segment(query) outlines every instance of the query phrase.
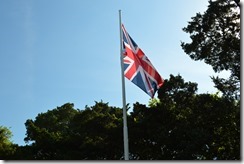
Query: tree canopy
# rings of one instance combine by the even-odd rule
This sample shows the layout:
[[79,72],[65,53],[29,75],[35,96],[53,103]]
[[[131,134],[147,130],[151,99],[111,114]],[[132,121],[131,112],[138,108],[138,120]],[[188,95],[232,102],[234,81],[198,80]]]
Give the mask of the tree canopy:
[[130,146],[134,159],[144,159],[148,160],[155,159],[162,160],[183,159],[187,160],[200,159],[206,159],[210,160],[215,159],[227,159],[231,160],[236,159],[240,159],[240,110],[237,102],[215,94],[196,94],[197,88],[196,83],[184,82],[181,76],[175,76],[171,75],[169,80],[166,79],[164,86],[160,88],[158,95],[159,101],[150,104],[154,104],[155,105],[147,107],[144,105],[138,103],[134,104],[134,107],[130,117],[130,123],[129,134],[134,138],[130,138]]
[[11,140],[12,134],[12,133],[9,128],[2,126],[0,126],[0,159],[7,159],[13,155],[15,151],[15,146],[12,142]]
[[[183,78],[179,75],[175,76],[171,75],[169,79],[165,79],[165,83],[160,89],[158,93],[158,98],[152,99],[147,106],[138,102],[134,103],[131,111],[128,115],[129,145],[130,155],[130,159],[139,160],[178,160],[183,159],[187,160],[202,159],[210,160],[214,159],[225,160],[236,160],[240,159],[240,107],[237,101],[215,94],[197,94],[197,83],[185,82]],[[38,114],[34,120],[30,119],[26,120],[26,136],[25,140],[30,145],[22,146],[18,146],[12,155],[7,158],[13,159],[35,159],[42,160],[46,159],[51,160],[69,160],[73,159],[78,160],[119,160],[123,159],[123,124],[122,109],[117,107],[113,107],[108,104],[101,101],[90,107],[86,106],[84,110],[75,109],[73,103],[67,103],[61,106],[43,113]]]
[[183,28],[183,31],[190,34],[191,43],[182,42],[181,45],[186,54],[187,54],[194,60],[202,60],[206,63],[212,66],[213,70],[216,72],[220,72],[224,70],[230,71],[231,76],[227,79],[216,77],[212,77],[213,81],[218,89],[227,97],[231,98],[240,99],[240,0],[218,0],[214,1],[210,0],[208,8],[203,14],[197,13],[188,24],[188,26]]
[[112,107],[108,106],[108,103],[98,102],[93,106],[87,107],[83,110],[74,109],[74,104],[70,103],[65,104],[52,110],[49,110],[45,113],[38,114],[35,120],[27,120],[25,124],[27,129],[27,136],[25,139],[26,142],[32,141],[31,147],[35,148],[34,149],[32,156],[35,159],[86,159],[90,160],[99,159],[121,159],[123,151],[122,146],[122,131],[120,131],[122,116],[122,112],[120,108]]

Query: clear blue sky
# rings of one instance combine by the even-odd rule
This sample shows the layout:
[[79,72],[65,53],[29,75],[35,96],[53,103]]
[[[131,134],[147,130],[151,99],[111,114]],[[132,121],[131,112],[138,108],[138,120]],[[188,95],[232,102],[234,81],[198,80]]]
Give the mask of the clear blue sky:
[[[168,79],[170,74],[175,75],[179,74],[187,81],[198,82],[199,93],[216,93],[210,78],[214,73],[211,67],[202,62],[192,61],[181,48],[180,41],[189,41],[189,35],[183,32],[182,28],[186,26],[188,21],[198,12],[207,10],[208,0],[151,0],[67,0],[0,0],[0,7],[0,73],[1,77],[0,84],[0,126],[9,127],[13,134],[13,142],[21,145],[25,144],[23,140],[26,132],[24,124],[27,119],[34,119],[38,114],[70,102],[75,104],[75,108],[84,109],[85,105],[94,105],[94,101],[102,100],[113,106],[122,107],[121,92],[120,52],[118,10],[122,9],[122,21],[132,37],[148,57],[164,79]],[[143,104],[148,104],[150,97],[132,83],[125,79],[127,103],[133,104],[138,101]]]

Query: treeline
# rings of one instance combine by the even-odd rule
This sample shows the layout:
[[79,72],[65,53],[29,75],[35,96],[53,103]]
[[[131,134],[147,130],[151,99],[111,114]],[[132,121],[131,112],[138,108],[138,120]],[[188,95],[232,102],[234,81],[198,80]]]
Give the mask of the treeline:
[[[197,94],[197,83],[185,82],[180,75],[176,76],[171,75],[162,88],[158,91],[158,99],[152,99],[148,106],[138,103],[133,104],[133,108],[128,117],[129,143],[130,159],[139,160],[180,160],[178,159],[191,160],[195,159],[202,160],[236,160],[240,159],[240,102],[217,94]],[[74,109],[74,104],[68,103],[47,112],[38,114],[34,120],[29,119],[25,123],[27,131],[25,141],[32,144],[21,146],[7,142],[2,142],[0,149],[1,159],[22,160],[106,160],[119,160],[123,159],[123,130],[122,109],[117,107],[113,107],[108,104],[101,101],[90,107],[86,107],[84,110]],[[1,131],[1,139],[6,134],[5,141],[8,137],[10,133],[2,133],[3,128]]]

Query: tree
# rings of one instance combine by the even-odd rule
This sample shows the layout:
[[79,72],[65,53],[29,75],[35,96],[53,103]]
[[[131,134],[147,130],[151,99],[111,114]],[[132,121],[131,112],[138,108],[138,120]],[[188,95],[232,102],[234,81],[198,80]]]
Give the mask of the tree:
[[27,142],[33,142],[32,144],[32,148],[34,151],[32,159],[62,159],[63,155],[61,151],[65,151],[64,143],[69,139],[70,133],[70,127],[71,121],[78,112],[77,110],[73,108],[75,104],[67,103],[62,106],[52,110],[49,110],[45,113],[38,114],[34,121],[30,119],[27,120],[25,124],[27,130],[26,135],[27,135],[25,139],[23,139]]
[[217,94],[196,94],[198,84],[190,82],[185,82],[183,78],[180,75],[176,76],[170,75],[170,78],[165,80],[164,84],[160,89],[158,93],[159,103],[158,101],[148,104],[154,104],[148,107],[135,102],[133,110],[129,118],[130,153],[133,159],[160,160],[184,159],[185,160],[202,159],[213,160],[211,159],[227,160],[240,159],[240,112],[238,103],[225,97],[222,97]]
[[16,145],[12,143],[12,141],[10,140],[12,136],[12,132],[6,127],[2,126],[0,126],[0,159],[10,159],[10,157],[14,154],[16,147]]
[[[197,94],[197,84],[192,82],[185,82],[183,78],[179,75],[175,76],[171,75],[169,79],[165,79],[164,84],[159,90],[157,99],[153,99],[149,102],[149,106],[136,102],[133,106],[133,110],[128,116],[129,152],[130,159],[141,160],[210,160],[216,159],[221,160],[240,160],[240,102],[218,94]],[[113,107],[101,101],[90,107],[86,106],[84,110],[74,109],[73,103],[68,103],[47,112],[38,114],[34,120],[28,119],[25,124],[27,129],[25,141],[33,143],[29,145],[17,147],[15,152],[10,159],[28,159],[83,160],[116,160],[123,159],[123,124],[122,109],[117,107]]]
[[214,1],[210,0],[208,8],[203,14],[197,13],[195,17],[192,17],[192,21],[188,23],[188,26],[183,28],[183,31],[190,34],[190,37],[192,41],[191,43],[182,42],[181,45],[186,54],[187,54],[194,60],[204,60],[204,62],[212,66],[215,72],[219,72],[225,70],[230,71],[231,75],[228,79],[224,79],[219,77],[211,77],[214,83],[216,88],[220,90],[226,97],[238,99],[239,101],[240,95],[240,0],[218,0]]
[[122,109],[115,107],[111,107],[106,103],[100,102],[96,102],[95,106],[90,107],[86,107],[86,109],[82,112],[77,115],[74,121],[75,125],[75,129],[74,130],[76,134],[76,145],[79,145],[79,151],[83,154],[79,157],[82,159],[94,160],[98,160],[111,159],[109,160],[121,159],[123,156],[123,145],[122,122]]
[[65,104],[52,110],[49,110],[45,113],[38,114],[35,120],[27,120],[25,124],[27,129],[25,141],[32,141],[33,143],[29,146],[23,147],[19,149],[18,158],[22,156],[19,155],[30,151],[34,152],[31,158],[31,154],[28,154],[28,158],[37,159],[53,159],[57,160],[84,159],[92,160],[97,159],[121,159],[123,155],[122,115],[122,110],[119,108],[109,106],[108,103],[98,102],[93,106],[87,107],[83,110],[74,109],[74,105],[70,103]]

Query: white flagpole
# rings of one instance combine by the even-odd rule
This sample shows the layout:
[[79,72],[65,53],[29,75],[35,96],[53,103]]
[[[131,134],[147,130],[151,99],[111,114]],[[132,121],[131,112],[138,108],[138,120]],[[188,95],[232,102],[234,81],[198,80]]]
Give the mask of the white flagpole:
[[123,49],[122,36],[123,38],[122,34],[122,30],[121,25],[122,27],[121,18],[121,10],[119,10],[119,23],[120,29],[119,27],[120,31],[120,52],[121,66],[121,70],[122,86],[122,94],[123,110],[123,129],[124,145],[124,160],[129,160],[129,151],[128,140],[128,136],[127,119],[126,102],[125,89],[124,71],[123,54]]

